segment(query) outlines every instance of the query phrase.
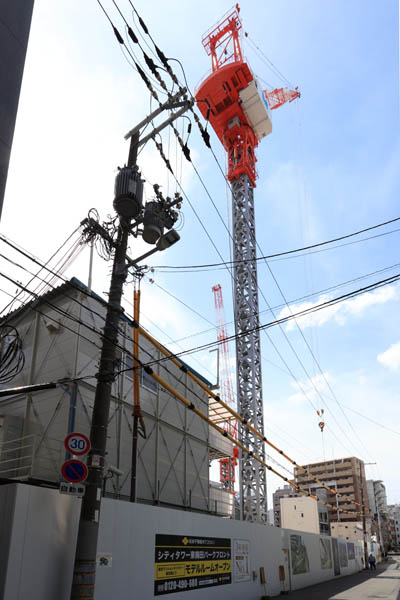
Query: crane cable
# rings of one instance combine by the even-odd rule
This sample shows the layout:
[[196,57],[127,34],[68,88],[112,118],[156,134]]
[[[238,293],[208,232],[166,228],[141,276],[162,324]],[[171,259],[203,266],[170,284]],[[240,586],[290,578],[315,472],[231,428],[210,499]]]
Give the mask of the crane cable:
[[[254,434],[260,439],[267,444],[304,473],[328,491],[336,495],[345,499],[350,499],[334,489],[328,486],[312,474],[304,467],[300,465],[280,449],[249,423],[238,413],[227,404],[216,394],[205,385],[195,374],[188,370],[186,366],[165,348],[154,339],[149,333],[136,323],[141,334],[154,345],[177,366],[188,374],[189,378],[200,386],[206,394],[215,400],[236,419],[243,425],[244,425]],[[364,505],[357,502],[352,502],[357,505],[366,508]],[[225,433],[221,428],[217,428],[222,431],[225,437]],[[247,453],[251,452],[244,448]],[[148,365],[143,368],[149,368]],[[154,376],[156,374],[150,373]]]
[[[292,481],[277,471],[252,451],[248,449],[240,442],[214,422],[210,418],[195,407],[195,405],[184,397],[162,378],[154,372],[152,368],[138,361],[144,370],[156,380],[160,386],[164,388],[169,392],[210,426],[212,427],[225,438],[229,439],[232,443],[276,475],[293,487],[302,494],[313,499],[323,505],[336,510],[336,506],[322,500],[300,487],[300,485]],[[223,406],[235,414],[228,406],[214,394],[197,378],[185,367],[184,369],[190,377],[200,385],[207,394],[211,394],[220,401]],[[260,435],[253,427],[244,422],[245,420],[236,413],[236,417],[243,423],[248,425],[250,429],[275,449],[279,451],[276,446],[270,443],[265,437]],[[362,507],[368,511],[367,515],[372,517],[366,506],[355,502],[352,499],[344,497],[348,500],[350,499],[352,503]],[[359,515],[356,511],[351,511],[339,509],[343,513]],[[167,351],[161,347],[158,343],[154,344],[165,354]],[[281,451],[279,452],[294,464],[297,464]],[[330,491],[336,493],[333,489],[327,487],[321,481],[321,485]],[[170,356],[173,363],[179,365],[178,361],[175,361],[174,357]],[[136,323],[140,333],[144,333],[141,327]],[[148,336],[149,341],[153,341],[152,336]],[[180,365],[181,370],[184,365]],[[304,467],[299,467],[305,471]],[[315,479],[310,473],[309,475]],[[342,495],[337,493],[341,497]]]
[[[219,396],[215,394],[193,373],[179,360],[162,346],[144,329],[138,323],[134,322],[134,326],[138,327],[141,334],[147,339],[177,366],[191,378],[196,383],[200,386],[207,395],[212,397],[216,400],[237,419],[244,425],[245,425],[256,435],[293,464],[299,467],[305,473],[327,490],[347,500],[351,499],[330,488],[310,473],[305,468],[298,464],[281,450],[260,433],[235,411],[221,400]],[[211,426],[228,438],[234,443],[248,454],[253,455],[253,452],[245,448],[241,443],[236,440],[197,409],[195,409],[194,405],[184,398],[156,374],[150,366],[139,361],[140,365],[164,387],[171,393],[186,404],[195,410],[196,414],[207,420]],[[267,468],[304,494],[311,497],[321,503],[334,508],[333,505],[320,501],[317,497],[302,489],[299,485],[292,482],[271,467],[260,458],[254,455],[256,459]],[[353,511],[347,511],[341,510],[350,514],[358,514]],[[362,507],[362,504],[352,501],[352,503]],[[57,308],[50,303],[45,302],[54,308]],[[41,313],[35,306],[34,310]],[[90,329],[92,328],[83,323],[81,323]],[[65,311],[58,311],[62,313]]]

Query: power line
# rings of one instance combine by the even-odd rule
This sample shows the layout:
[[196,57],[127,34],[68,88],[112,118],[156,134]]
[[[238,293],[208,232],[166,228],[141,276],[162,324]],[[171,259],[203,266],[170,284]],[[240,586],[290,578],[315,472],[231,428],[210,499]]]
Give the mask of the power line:
[[[305,467],[300,465],[269,440],[243,417],[227,404],[217,395],[211,390],[205,387],[203,383],[199,380],[197,376],[189,373],[189,377],[194,381],[212,398],[217,402],[235,418],[241,426],[244,426],[250,430],[265,443],[267,444],[304,473],[328,491],[341,497],[348,498],[334,489],[330,487],[308,471]],[[160,378],[151,368],[141,363],[144,370],[169,391],[178,399],[220,433],[245,452],[251,456],[255,456],[259,462],[263,461],[251,451],[245,447],[226,431],[222,429],[207,416],[202,414],[194,405],[189,403],[185,398]],[[171,360],[176,366],[182,365],[180,361],[173,355],[160,346],[151,336],[145,334],[148,340],[154,344],[164,353],[165,357]],[[301,489],[298,485],[291,482],[284,478],[289,483],[301,491]],[[282,476],[263,462],[269,470],[273,470],[277,475]],[[364,507],[364,505],[353,501],[357,506]],[[312,494],[307,493],[308,497]]]
[[[242,264],[274,259],[275,258],[294,254],[340,241],[387,225],[400,220],[400,216],[388,221],[348,234],[322,242],[307,246],[287,251],[257,257],[254,259],[249,259],[233,261],[228,261],[221,263],[213,263],[193,265],[156,265],[152,267],[155,269],[167,269],[171,270],[196,269],[200,269],[216,267],[221,267],[227,265]],[[376,236],[371,236],[352,243],[359,243],[398,232],[400,229],[396,229]],[[339,248],[348,244],[346,244],[334,247]],[[311,253],[299,255],[302,257]],[[220,214],[217,208],[218,215]]]
[[[50,263],[51,261],[69,241],[75,234],[79,228],[76,228],[59,247],[50,257],[46,262],[44,266],[37,262],[37,264],[41,267],[38,272],[38,273]],[[11,300],[0,312],[0,314],[4,313],[7,308],[12,307],[13,302]],[[11,246],[19,252],[20,252],[29,258],[29,256],[15,244]],[[6,236],[0,234],[0,239],[7,243],[8,243]],[[22,292],[18,292],[14,298],[15,301],[19,297]],[[35,275],[28,283],[27,285],[33,281],[35,277]]]
[[[357,281],[369,278],[374,275],[389,271],[400,266],[400,263],[396,263],[392,265],[366,274],[329,287],[288,301],[290,305],[296,304],[317,296],[320,296],[329,292],[339,289]],[[212,328],[207,329],[190,334],[187,336],[174,340],[174,343],[178,343],[185,340],[209,333],[215,330],[217,326],[213,326]],[[287,305],[283,303],[272,307],[275,311],[283,308]],[[271,312],[269,308],[259,311],[259,315]],[[228,326],[233,324],[233,321],[226,321],[223,326]],[[176,297],[175,298],[178,302],[182,301],[177,297]]]
[[[344,301],[385,286],[390,285],[400,280],[400,273],[391,277],[374,283],[370,285],[321,303],[288,316],[263,324],[239,334],[234,334],[223,339],[197,346],[176,354],[174,356],[178,357],[211,348],[235,339],[243,335],[246,335],[257,329],[261,330],[270,328],[280,324],[286,323],[297,317],[298,318],[314,313]],[[163,358],[148,364],[152,365],[163,360]]]
[[[89,326],[82,320],[74,317],[65,311],[49,302],[43,297],[39,297],[39,295],[25,288],[25,290],[36,298],[46,303],[61,314],[76,323],[88,328],[102,338],[105,339],[105,336],[101,332],[94,328]],[[94,314],[99,317],[104,321],[105,317],[91,308],[85,305],[77,299],[65,294],[64,296],[87,310],[92,314]],[[16,266],[31,274],[26,268],[5,256],[3,255],[4,258]],[[115,346],[133,358],[133,355],[130,351],[118,344]],[[150,357],[153,358],[151,353],[139,344],[139,348]],[[4,274],[0,273],[0,275],[18,285],[21,286],[21,284],[11,279]],[[119,328],[118,333],[122,336],[131,341],[130,337],[124,334],[124,332]],[[169,372],[165,365],[160,365],[164,368]],[[67,283],[59,274],[58,277]],[[54,276],[58,275],[52,271],[51,272]],[[76,288],[78,291],[83,292],[83,290]],[[84,339],[89,340],[80,334]],[[56,288],[50,283],[51,287]],[[203,402],[203,401],[199,396],[198,398]],[[174,376],[171,372],[170,375],[174,377]],[[46,266],[46,270],[50,270]],[[95,343],[94,345],[99,348]]]
[[[63,313],[70,318],[72,316],[59,309],[59,307],[55,306],[51,303],[47,301],[43,297],[40,299],[50,305],[53,309],[59,310],[59,312]],[[161,365],[163,368],[180,383],[182,383],[180,379],[178,378],[172,373],[170,371],[165,365]],[[204,402],[204,400],[190,388],[184,383],[185,388],[190,391],[199,399],[203,402]],[[142,367],[146,369],[147,364],[143,363],[140,361],[138,361]],[[146,354],[152,357],[151,353],[145,349],[142,348]],[[74,321],[79,322],[84,325],[87,326],[86,324],[78,320],[73,318]],[[121,373],[127,370],[132,370],[130,369],[125,369],[120,371],[120,374]],[[97,333],[93,328],[89,327],[88,328]],[[282,455],[283,453],[284,452],[278,449],[278,450]],[[6,276],[5,277],[10,280],[11,279]],[[162,362],[160,361],[155,361],[158,362]],[[12,282],[16,283],[15,281]],[[4,274],[1,275],[4,276]],[[123,350],[126,351],[126,349]],[[275,449],[277,449],[276,446]],[[292,463],[295,464],[297,463]]]
[[[283,328],[281,324],[277,322],[281,332],[309,381],[317,394],[330,412],[330,410],[323,398],[313,379],[309,374],[292,343]],[[207,188],[198,171],[192,161],[193,167],[199,179],[220,219],[233,243],[233,239],[231,233],[226,225]],[[272,344],[274,349],[289,371],[299,387],[304,394],[311,405],[315,412],[316,408],[313,403],[307,395],[298,380],[290,369],[270,337],[266,332],[263,332],[267,335],[268,340]],[[258,289],[261,295],[273,316],[276,320],[276,315],[269,304],[267,299],[259,285],[257,284]],[[355,447],[353,443],[339,424],[334,414],[332,413],[333,418],[345,437],[349,439],[350,443]],[[274,276],[275,282],[286,304],[286,299],[283,295],[277,281]],[[233,280],[234,276],[229,269],[228,265],[225,265]],[[271,273],[272,275],[271,269],[267,261],[264,259]],[[256,242],[261,254],[262,252],[258,242]],[[333,436],[339,441],[335,433],[332,432]]]
[[361,417],[386,430],[399,436],[400,436],[400,432],[388,427],[369,417],[347,406],[342,404],[343,408],[356,414]]
[[[223,220],[205,185],[202,179],[195,166],[193,164],[193,167],[209,197],[214,207],[222,221],[224,221]],[[317,392],[319,395],[319,392],[315,386],[315,385],[312,380],[307,373],[303,364],[299,358],[294,348],[288,339],[285,333],[283,332],[292,350],[295,354],[301,365]],[[137,70],[138,68],[139,73],[154,97],[158,100],[157,96],[152,88],[150,83],[146,77],[143,72],[140,71],[137,65],[136,64]],[[174,132],[177,137],[177,138],[180,143],[181,147],[184,152],[187,159],[192,162],[189,157],[189,152],[186,145],[183,145],[183,142],[182,142],[176,129],[173,127]],[[112,26],[113,26],[114,32],[118,40],[121,44],[125,44],[124,43],[121,37],[115,27],[112,23],[111,19],[107,16],[109,20]],[[162,156],[166,162],[167,165],[170,169],[169,161],[166,160],[163,154],[161,147],[159,149],[160,151]],[[141,22],[141,24],[146,33],[148,33],[148,31],[145,25]],[[211,238],[208,234],[209,233],[205,230],[208,236],[212,242],[215,248],[217,248],[216,247]],[[146,62],[148,66],[150,66],[150,67],[153,72],[155,71],[151,68],[151,64],[149,65],[149,61],[147,59]],[[156,78],[160,81],[162,81],[160,77]],[[199,220],[204,229],[204,227],[200,219]],[[271,63],[272,66],[277,70],[275,66]],[[265,301],[267,302],[265,297],[262,293]],[[165,84],[163,86],[165,90],[166,89]],[[116,6],[115,0],[113,0],[113,1]],[[194,211],[196,215],[197,217],[197,213]],[[213,153],[215,158],[216,158],[214,153]],[[160,56],[159,52],[157,52],[159,55]],[[145,54],[145,58],[146,60],[146,55]],[[260,289],[261,293],[263,292]],[[152,40],[153,42],[154,44],[154,40]],[[156,50],[158,50],[157,48],[156,46]],[[224,222],[225,228],[226,226]],[[99,3],[101,6],[100,2]],[[103,10],[105,13],[104,9]],[[140,16],[139,19],[140,21]],[[219,166],[221,169],[220,165]],[[297,323],[296,324],[298,327]]]

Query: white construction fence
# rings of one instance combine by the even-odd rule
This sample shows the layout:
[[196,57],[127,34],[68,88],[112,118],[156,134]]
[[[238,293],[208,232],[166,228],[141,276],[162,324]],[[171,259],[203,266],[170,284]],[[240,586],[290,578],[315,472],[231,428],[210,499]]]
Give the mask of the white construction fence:
[[[335,538],[249,523],[184,511],[103,498],[100,526],[96,583],[96,600],[115,598],[122,600],[146,600],[165,595],[171,600],[223,600],[258,600],[264,593],[273,596],[361,570],[363,549],[360,542],[348,542]],[[79,498],[59,494],[58,490],[23,484],[0,485],[0,562],[0,597],[4,600],[69,600],[80,506]]]

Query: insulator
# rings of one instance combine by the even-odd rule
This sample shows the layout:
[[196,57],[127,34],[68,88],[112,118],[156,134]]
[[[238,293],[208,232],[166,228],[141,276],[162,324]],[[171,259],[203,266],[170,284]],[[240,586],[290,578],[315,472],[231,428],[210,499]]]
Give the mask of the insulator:
[[139,172],[136,168],[126,167],[122,167],[115,179],[115,195],[113,205],[118,215],[123,216],[121,217],[132,219],[137,217],[142,209],[143,183]]

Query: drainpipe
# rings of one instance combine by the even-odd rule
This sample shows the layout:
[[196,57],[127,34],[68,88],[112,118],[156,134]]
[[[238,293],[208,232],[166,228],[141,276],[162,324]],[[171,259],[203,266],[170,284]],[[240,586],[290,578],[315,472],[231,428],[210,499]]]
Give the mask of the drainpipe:
[[[33,334],[32,349],[32,353],[28,376],[28,380],[27,384],[32,385],[34,378],[34,373],[36,365],[37,350],[39,333],[40,315],[37,311],[35,317],[34,330]],[[25,411],[23,427],[22,437],[26,436],[28,432],[32,400],[32,394],[27,394]]]

